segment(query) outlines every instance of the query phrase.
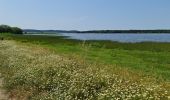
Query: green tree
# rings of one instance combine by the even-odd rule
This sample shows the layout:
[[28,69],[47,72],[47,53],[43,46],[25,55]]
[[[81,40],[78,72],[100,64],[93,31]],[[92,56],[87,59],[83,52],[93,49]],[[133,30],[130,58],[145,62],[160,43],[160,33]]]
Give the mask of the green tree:
[[0,25],[0,33],[7,33],[18,34],[22,34],[23,33],[22,29],[21,29],[17,27],[11,27],[7,25]]
[[22,29],[21,29],[17,27],[12,27],[12,33],[15,34],[22,34],[23,33]]
[[11,27],[7,25],[0,25],[0,31],[1,33],[6,32],[8,33],[12,31]]

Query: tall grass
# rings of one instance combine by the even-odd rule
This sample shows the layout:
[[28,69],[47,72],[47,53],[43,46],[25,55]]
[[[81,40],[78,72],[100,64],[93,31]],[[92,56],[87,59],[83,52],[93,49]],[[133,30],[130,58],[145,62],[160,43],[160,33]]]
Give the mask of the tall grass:
[[[120,67],[117,65],[104,65],[99,62],[92,62],[94,63],[87,62],[83,59],[77,57],[71,56],[63,56],[45,48],[43,48],[37,45],[24,46],[23,44],[20,44],[13,41],[8,41],[0,41],[0,72],[2,73],[2,77],[4,77],[4,85],[10,93],[11,98],[17,98],[17,100],[78,100],[95,100],[97,99],[102,100],[106,100],[131,99],[153,100],[157,99],[168,100],[170,97],[170,84],[166,82],[158,80],[152,77],[145,75],[141,73],[136,73]],[[86,52],[88,48],[83,45],[81,49],[85,49]]]

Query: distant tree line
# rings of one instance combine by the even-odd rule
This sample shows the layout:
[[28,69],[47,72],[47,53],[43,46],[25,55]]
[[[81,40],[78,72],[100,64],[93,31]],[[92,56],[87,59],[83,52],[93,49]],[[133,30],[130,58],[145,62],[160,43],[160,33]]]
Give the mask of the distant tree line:
[[170,30],[93,30],[91,31],[80,31],[77,33],[170,33]]
[[170,30],[162,30],[164,29],[160,30],[96,30],[84,31],[70,30],[72,31],[62,30],[40,30],[28,29],[24,29],[26,30],[22,30],[26,33],[136,33],[136,34],[140,33],[138,34],[143,33],[170,33]]
[[18,34],[22,34],[23,32],[23,30],[17,27],[11,27],[7,25],[0,25],[0,33],[7,33]]

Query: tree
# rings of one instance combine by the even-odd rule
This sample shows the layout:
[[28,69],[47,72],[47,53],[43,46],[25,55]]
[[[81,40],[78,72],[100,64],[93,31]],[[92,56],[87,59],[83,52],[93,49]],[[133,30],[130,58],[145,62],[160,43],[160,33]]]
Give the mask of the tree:
[[7,33],[12,31],[11,27],[7,25],[0,25],[0,32],[2,33],[3,32],[7,32]]
[[12,27],[12,33],[15,34],[22,34],[23,33],[22,29],[21,29],[17,27]]
[[18,34],[22,34],[23,33],[22,29],[21,29],[17,27],[11,27],[7,25],[0,25],[0,33],[7,33]]

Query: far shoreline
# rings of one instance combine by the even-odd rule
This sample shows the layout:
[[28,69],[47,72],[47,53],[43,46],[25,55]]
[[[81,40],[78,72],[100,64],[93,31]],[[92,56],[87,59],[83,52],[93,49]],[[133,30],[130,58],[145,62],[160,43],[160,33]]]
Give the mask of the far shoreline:
[[93,30],[85,31],[71,30],[44,30],[30,29],[24,29],[22,30],[26,33],[95,33],[104,34],[102,33],[107,34],[107,33],[110,34],[117,34],[115,33],[124,34],[170,34],[170,30]]

